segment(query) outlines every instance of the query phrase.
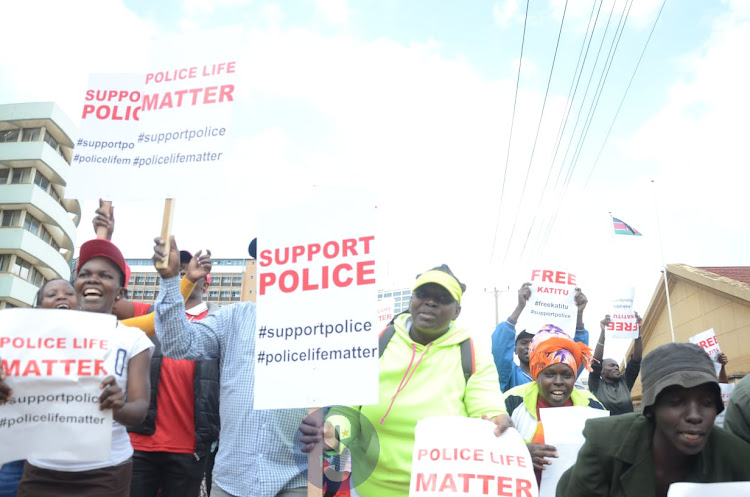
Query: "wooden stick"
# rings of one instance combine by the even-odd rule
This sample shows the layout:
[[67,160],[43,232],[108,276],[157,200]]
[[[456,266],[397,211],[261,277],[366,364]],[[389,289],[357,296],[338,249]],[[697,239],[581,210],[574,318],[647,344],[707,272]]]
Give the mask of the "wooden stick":
[[[106,226],[99,226],[96,230],[96,239],[108,239],[108,231]],[[112,202],[110,201],[101,201],[100,205],[100,209],[109,217],[111,213],[111,208]]]
[[155,264],[157,269],[163,269],[168,267],[169,263],[169,256],[171,248],[171,241],[172,223],[174,211],[174,198],[167,198],[165,201],[165,206],[163,215],[163,219],[161,237],[165,242],[165,250],[166,254],[164,260],[159,263]]
[[[308,455],[308,488],[307,497],[322,497],[323,493],[323,442],[319,442],[315,447]],[[308,408],[308,414],[316,417],[318,422],[322,425],[323,419],[323,410],[318,408]]]

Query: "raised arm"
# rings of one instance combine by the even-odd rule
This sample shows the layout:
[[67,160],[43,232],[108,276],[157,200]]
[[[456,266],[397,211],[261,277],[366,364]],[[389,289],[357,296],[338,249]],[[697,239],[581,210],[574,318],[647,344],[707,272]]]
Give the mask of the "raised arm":
[[[186,319],[184,302],[178,291],[179,251],[172,236],[168,267],[158,269],[161,277],[160,293],[155,303],[155,329],[165,355],[171,358],[197,360],[218,358],[222,339],[232,308],[228,307],[214,314],[209,314],[205,319],[191,323]],[[154,264],[163,261],[166,255],[165,241],[156,237],[153,258]],[[206,273],[210,270],[210,256],[197,252],[190,263],[200,265]]]
[[642,360],[643,351],[642,336],[642,319],[637,312],[635,314],[638,326],[638,336],[635,340],[634,343],[632,359],[639,362]]
[[600,335],[594,350],[593,360],[591,364],[592,370],[589,375],[588,384],[589,390],[596,395],[601,382],[601,378],[604,344],[605,346],[605,331],[610,321],[610,316],[606,315],[604,319],[600,321]]
[[518,302],[516,307],[506,321],[500,323],[493,332],[492,339],[492,353],[496,368],[498,373],[500,386],[503,392],[509,389],[513,369],[515,365],[514,358],[516,329],[515,331],[515,326],[522,312],[531,293],[530,288],[530,283],[524,283],[518,292]]

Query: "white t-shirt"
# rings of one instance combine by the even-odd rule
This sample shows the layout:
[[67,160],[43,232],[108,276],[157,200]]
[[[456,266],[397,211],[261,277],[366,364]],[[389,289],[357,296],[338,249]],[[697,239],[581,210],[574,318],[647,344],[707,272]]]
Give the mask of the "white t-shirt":
[[[105,360],[104,365],[105,370],[115,377],[116,382],[126,394],[127,392],[128,365],[132,358],[145,350],[153,350],[154,344],[141,329],[118,324],[117,330],[112,339],[112,351]],[[29,463],[37,467],[54,470],[76,472],[93,470],[117,465],[129,459],[134,453],[125,427],[113,419],[112,428],[112,446],[109,460],[92,462],[30,459]]]

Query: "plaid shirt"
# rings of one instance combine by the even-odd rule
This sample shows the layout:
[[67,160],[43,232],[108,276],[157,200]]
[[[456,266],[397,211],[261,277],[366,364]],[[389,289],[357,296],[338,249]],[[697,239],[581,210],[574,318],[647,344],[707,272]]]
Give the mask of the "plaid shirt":
[[155,304],[155,327],[165,355],[175,359],[198,360],[220,358],[220,416],[221,420],[220,445],[212,477],[220,488],[235,496],[272,497],[284,490],[306,486],[307,455],[302,453],[297,430],[306,413],[306,409],[266,410],[253,410],[254,394],[254,374],[256,311],[254,302],[244,302],[224,307],[200,321],[189,323],[186,317],[183,300],[179,291],[179,277],[162,279],[160,292]]

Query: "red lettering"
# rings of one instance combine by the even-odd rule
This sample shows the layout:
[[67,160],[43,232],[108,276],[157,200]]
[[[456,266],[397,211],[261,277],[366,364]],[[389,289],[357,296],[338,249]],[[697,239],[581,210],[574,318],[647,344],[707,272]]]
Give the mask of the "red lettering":
[[95,106],[90,104],[86,104],[88,105],[84,105],[82,117],[84,119],[88,116],[86,115],[93,113],[95,109]]
[[369,235],[371,236],[360,237],[359,240],[360,241],[364,244],[364,248],[363,255],[371,253],[370,252],[370,242],[374,240],[374,235]]
[[220,103],[224,101],[233,101],[233,97],[232,94],[234,90],[234,85],[228,84],[230,85],[223,85],[220,87],[219,102]]
[[353,279],[351,277],[347,277],[345,280],[341,280],[340,275],[341,271],[346,270],[350,271],[353,269],[351,265],[347,264],[340,264],[334,268],[333,275],[333,281],[336,286],[340,287],[344,287],[348,286],[352,283]]
[[553,281],[553,271],[548,270],[544,270],[542,274],[542,282],[548,282],[552,283]]
[[78,363],[77,376],[91,376],[91,360],[79,360]]
[[375,266],[374,268],[375,260],[369,261],[362,261],[357,263],[357,285],[364,285],[375,284]]
[[494,475],[477,475],[477,478],[483,481],[483,492],[485,495],[489,493],[489,485],[490,481],[494,479]]
[[321,249],[321,245],[317,243],[313,243],[308,245],[308,256],[307,261],[311,261],[314,254],[320,253]]
[[[279,287],[282,292],[286,293],[290,293],[294,291],[298,287],[299,283],[299,277],[298,273],[292,270],[287,270],[282,273],[279,277]],[[292,284],[287,286],[286,282],[289,277],[291,277]]]
[[315,290],[319,289],[319,285],[311,285],[309,281],[309,268],[304,268],[303,271],[303,276],[302,281],[303,279],[302,290],[304,291]]
[[264,267],[270,265],[272,261],[271,255],[271,251],[267,249],[266,250],[262,250],[260,254],[260,265]]
[[20,370],[20,361],[16,359],[9,363],[6,359],[1,359],[0,364],[4,373],[9,376],[19,376]]
[[296,263],[299,256],[301,256],[305,251],[305,247],[301,245],[297,245],[292,247],[292,263]]
[[343,240],[342,244],[343,244],[342,256],[345,257],[349,255],[349,251],[351,251],[352,255],[358,255],[356,249],[357,240],[352,238],[353,239],[347,239]]
[[438,491],[442,492],[448,489],[452,490],[454,492],[458,491],[457,490],[453,476],[449,473],[444,476],[444,477],[440,487]]
[[41,376],[41,373],[37,363],[35,360],[29,360],[23,373],[22,372],[22,376]]
[[276,282],[276,277],[274,273],[262,273],[260,276],[260,282],[259,295],[265,295],[265,291],[267,287],[272,285]]
[[425,491],[434,492],[436,487],[436,483],[437,475],[434,473],[429,475],[429,479],[428,477],[425,481],[425,476],[423,473],[419,473],[415,476],[417,477],[416,486],[416,492]]
[[420,460],[425,456],[427,455],[427,450],[425,449],[419,449],[418,454],[418,458],[416,459]]
[[470,480],[476,477],[476,475],[472,474],[459,473],[457,476],[463,479],[463,492],[469,493],[469,486]]
[[531,491],[532,485],[529,480],[521,479],[516,479],[516,497],[522,497],[532,497]]
[[104,367],[104,360],[95,359],[94,362],[95,369],[94,376],[107,376],[108,374],[105,368]]
[[512,490],[512,479],[513,478],[509,477],[497,476],[498,486],[498,494],[497,492],[498,497],[513,497]]

